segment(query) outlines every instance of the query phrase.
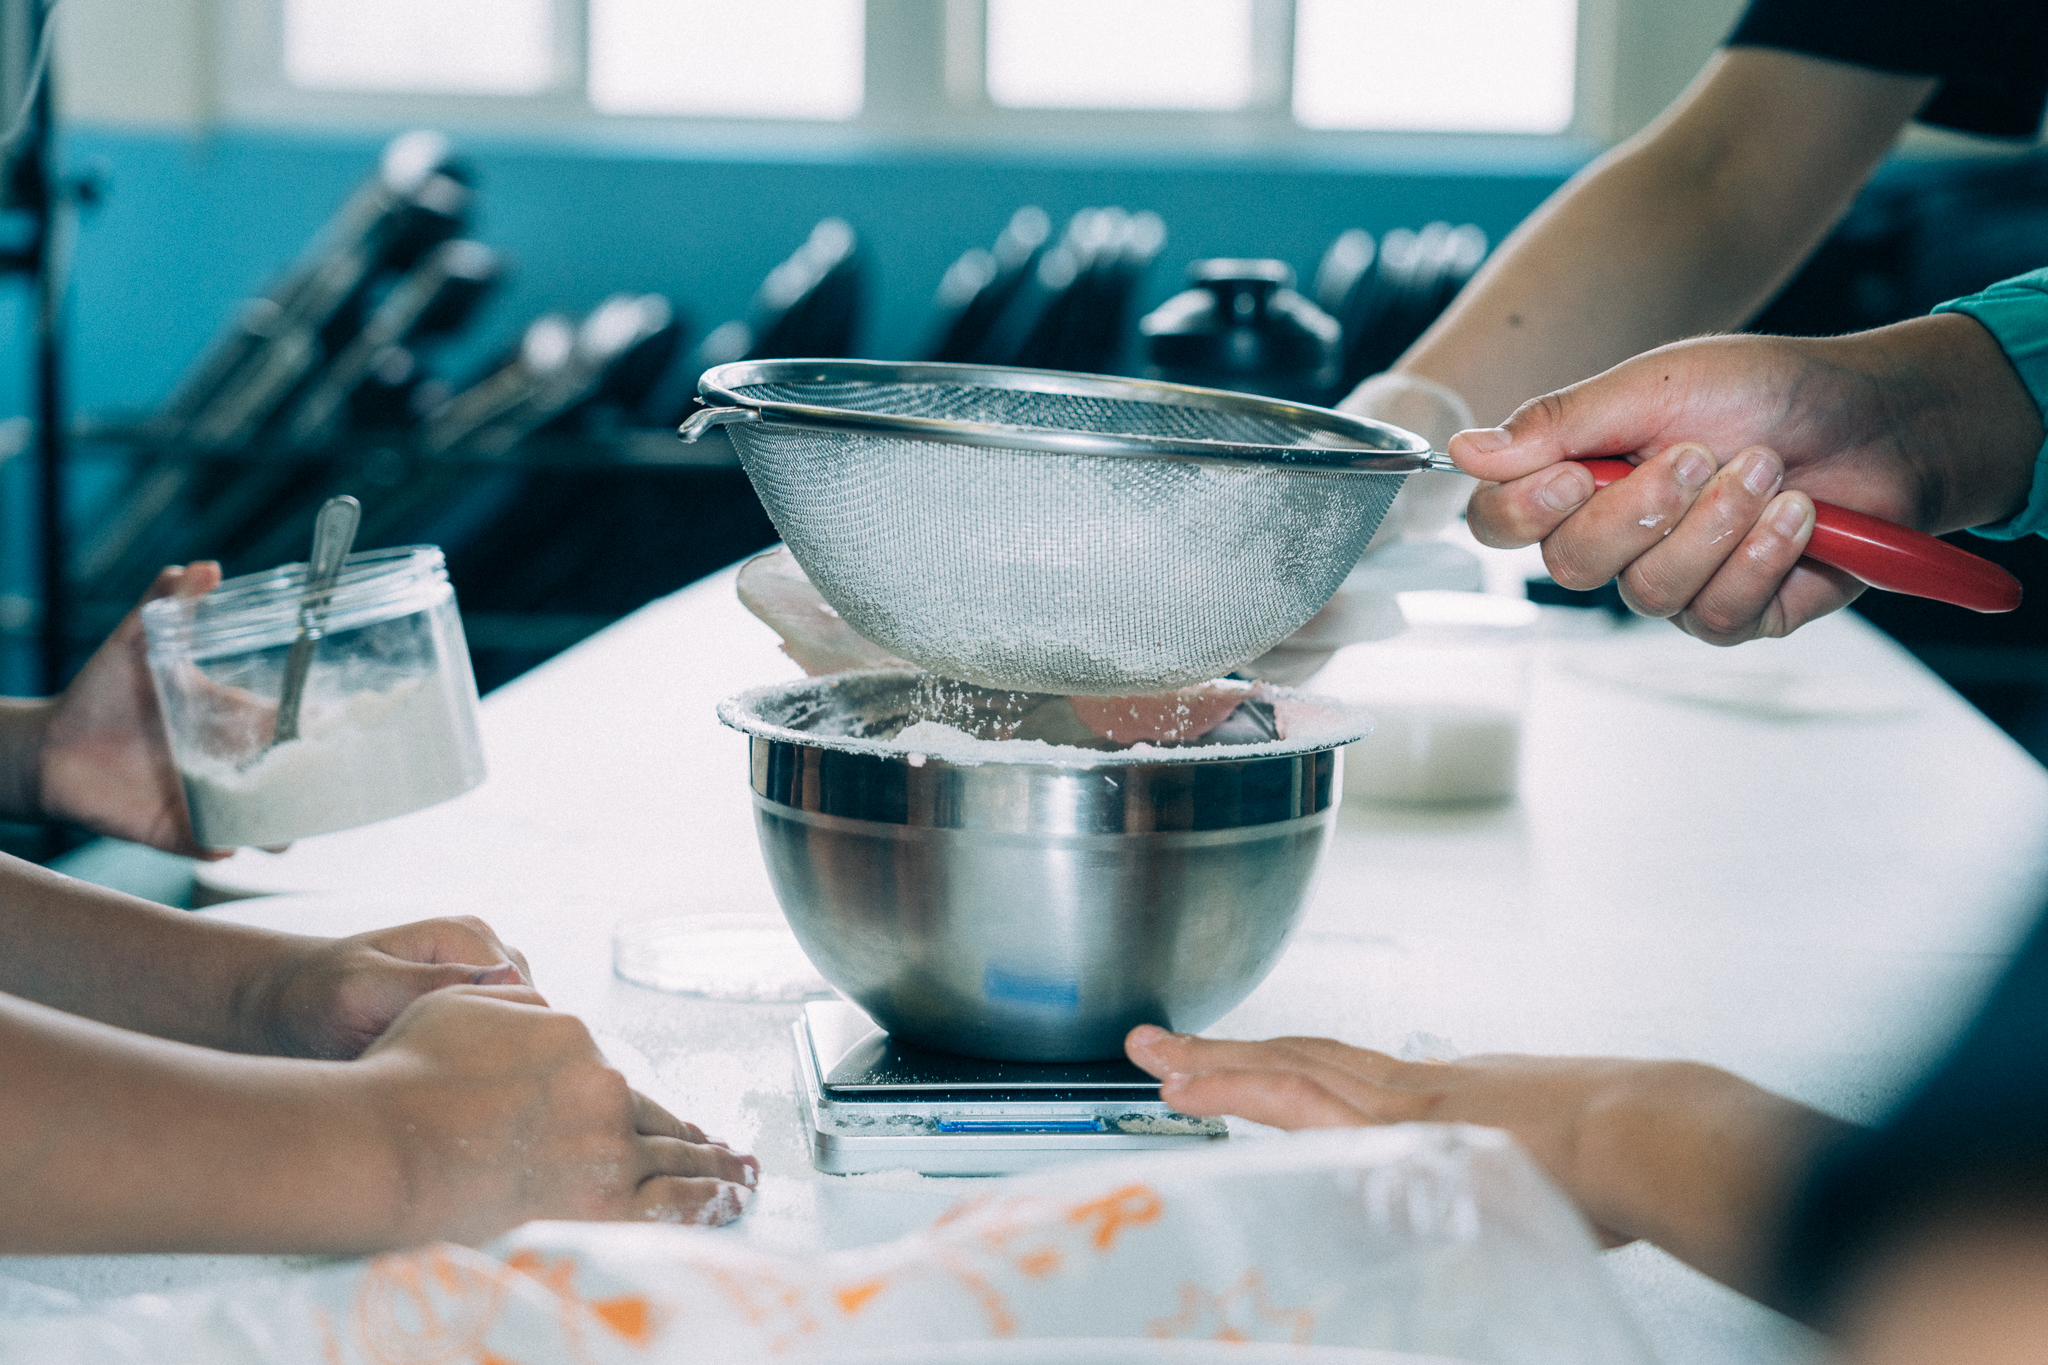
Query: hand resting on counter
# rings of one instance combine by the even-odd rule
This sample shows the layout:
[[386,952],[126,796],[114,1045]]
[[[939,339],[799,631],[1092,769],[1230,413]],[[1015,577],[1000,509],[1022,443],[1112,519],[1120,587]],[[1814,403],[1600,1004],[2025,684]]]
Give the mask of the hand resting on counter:
[[0,865],[0,1252],[367,1252],[436,1239],[484,1240],[532,1218],[630,1218],[717,1224],[740,1213],[759,1169],[630,1090],[574,1017],[550,1009],[531,985],[524,959],[476,919],[437,919],[337,940],[276,933],[170,910],[7,858]]
[[1125,1042],[1131,1060],[1161,1081],[1161,1096],[1175,1109],[1194,1116],[1236,1115],[1283,1129],[1378,1125],[1414,1121],[1467,1123],[1504,1129],[1514,1135],[1612,1246],[1643,1238],[1731,1286],[1756,1295],[1767,1281],[1767,1252],[1777,1214],[1817,1150],[1849,1126],[1713,1067],[1692,1063],[1607,1059],[1483,1056],[1448,1062],[1412,1062],[1327,1039],[1285,1038],[1254,1042],[1208,1040],[1140,1025]]
[[[1628,606],[1718,645],[1783,635],[1854,600],[1864,586],[1845,573],[1799,558],[1812,532],[1814,498],[1937,534],[2000,520],[2024,506],[2042,436],[2041,416],[1995,339],[1973,318],[1951,312],[1835,339],[1715,336],[1661,347],[1519,408],[1500,429],[1460,433],[1447,448],[1460,467],[1483,480],[1468,508],[1468,523],[1481,542],[1503,548],[1542,542],[1545,563],[1560,585],[1583,591],[1615,579]],[[1638,463],[1636,473],[1599,491],[1573,457],[1625,456]]]

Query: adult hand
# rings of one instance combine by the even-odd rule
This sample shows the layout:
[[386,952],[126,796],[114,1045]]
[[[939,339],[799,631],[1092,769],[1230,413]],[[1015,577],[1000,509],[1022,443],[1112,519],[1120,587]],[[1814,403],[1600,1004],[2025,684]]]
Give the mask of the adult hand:
[[[2040,414],[1989,332],[1966,315],[1942,314],[1843,338],[1713,337],[1663,347],[1519,408],[1502,428],[1461,433],[1448,446],[1454,461],[1484,481],[1468,508],[1468,523],[1482,542],[1506,548],[1541,541],[1551,576],[1567,588],[1590,589],[1616,578],[1627,605],[1719,645],[1784,634],[1855,599],[1864,586],[1845,573],[1800,559],[1812,532],[1815,498],[1936,533],[1997,520],[2023,506],[2042,437]],[[1584,456],[1625,456],[1639,464],[1636,473],[1596,493],[1590,473],[1569,461]]]
[[531,987],[534,981],[522,953],[503,944],[484,921],[469,916],[422,921],[336,940],[282,935],[284,945],[245,994],[247,1022],[243,1030],[257,1049],[282,1055],[334,1059],[354,1058],[376,1041],[414,1000],[435,990],[462,985]]
[[644,1220],[711,1226],[737,1218],[758,1181],[758,1161],[730,1151],[629,1088],[575,1017],[548,1009],[535,991],[514,986],[458,986],[425,995],[413,1003],[351,1069],[370,1090],[369,1110],[397,1164],[398,1245],[439,1238],[477,1244],[531,1219]]
[[1372,1125],[1413,1121],[1469,1123],[1508,1130],[1578,1206],[1608,1246],[1644,1237],[1737,1288],[1754,1288],[1778,1210],[1816,1146],[1842,1129],[1840,1123],[1712,1067],[1692,1063],[1486,1055],[1452,1062],[1411,1062],[1326,1039],[1286,1038],[1255,1042],[1207,1040],[1147,1026],[1132,1030],[1125,1047],[1132,1061],[1161,1080],[1161,1098],[1180,1112],[1200,1116],[1231,1114],[1285,1129]]
[[[228,856],[228,850],[206,850],[195,843],[179,775],[173,762],[146,660],[147,643],[137,605],[104,641],[60,696],[44,704],[40,738],[32,758],[35,790],[30,803],[44,818],[74,822],[93,831],[208,860]],[[168,596],[199,596],[211,591],[222,579],[218,563],[204,562],[164,569],[141,598],[142,603]]]

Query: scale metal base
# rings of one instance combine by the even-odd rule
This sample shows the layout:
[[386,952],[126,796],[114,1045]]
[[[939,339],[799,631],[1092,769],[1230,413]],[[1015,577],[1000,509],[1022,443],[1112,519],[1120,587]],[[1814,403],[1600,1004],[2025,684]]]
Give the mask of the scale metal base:
[[1091,1156],[1140,1150],[1170,1150],[1226,1137],[1222,1121],[1179,1115],[1159,1099],[1157,1082],[1127,1061],[1052,1063],[999,1062],[950,1055],[894,1041],[857,1007],[843,1000],[807,1003],[794,1027],[798,1091],[814,1166],[829,1174],[854,1174],[906,1169],[930,1175],[1000,1175]]

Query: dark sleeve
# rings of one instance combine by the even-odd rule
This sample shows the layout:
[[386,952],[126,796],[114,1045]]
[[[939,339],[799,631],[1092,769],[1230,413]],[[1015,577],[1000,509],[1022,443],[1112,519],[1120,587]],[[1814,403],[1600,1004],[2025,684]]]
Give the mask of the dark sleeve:
[[1840,1292],[1868,1258],[1921,1229],[1954,1219],[2037,1217],[2048,1212],[2048,917],[2034,929],[1983,1008],[1943,1061],[1879,1128],[1860,1131],[1823,1156],[1793,1207],[1779,1261],[1782,1302],[1808,1321],[1824,1321]]
[[1940,86],[1917,116],[1919,121],[1983,135],[2032,138],[2039,132],[2048,98],[2048,4],[2040,0],[1951,0],[1940,5],[1917,0],[1753,0],[1728,39],[1728,45],[1767,47],[1849,63],[1887,72],[1939,78]]

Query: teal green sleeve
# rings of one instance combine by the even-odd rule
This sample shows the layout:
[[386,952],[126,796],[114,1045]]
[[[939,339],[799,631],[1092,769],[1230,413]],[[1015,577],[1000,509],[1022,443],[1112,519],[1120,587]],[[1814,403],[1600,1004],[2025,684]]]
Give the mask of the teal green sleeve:
[[[1933,312],[1955,311],[1974,318],[1991,332],[2031,394],[2038,410],[2048,417],[2048,267],[1996,283],[1976,294],[1941,304]],[[2048,535],[2048,441],[2037,455],[2028,502],[2021,511],[2004,521],[1971,529],[1976,534],[1997,539],[2015,539],[2028,534]]]

